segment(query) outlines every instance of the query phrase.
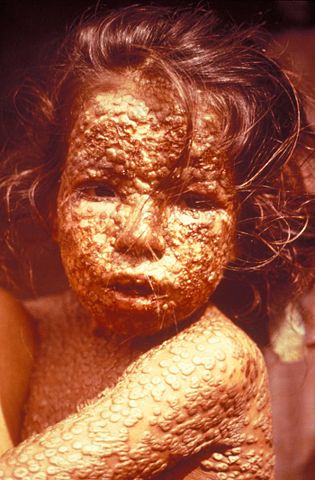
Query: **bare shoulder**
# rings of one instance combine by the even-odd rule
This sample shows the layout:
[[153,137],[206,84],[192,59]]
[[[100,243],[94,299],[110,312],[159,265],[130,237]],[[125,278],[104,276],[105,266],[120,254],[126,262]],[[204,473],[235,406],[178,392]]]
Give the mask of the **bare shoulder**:
[[29,380],[33,362],[34,340],[33,324],[31,318],[26,312],[21,303],[5,290],[0,289],[0,376],[1,380],[0,389],[0,451],[4,451],[5,449],[18,442],[21,420],[22,410],[27,392]]
[[228,390],[245,387],[253,393],[266,379],[266,368],[262,353],[254,342],[250,339],[246,333],[237,326],[215,307],[211,305],[198,321],[194,323],[177,335],[176,339],[171,339],[165,342],[160,348],[174,355],[179,365],[188,362],[202,370],[208,371],[209,380],[215,378],[220,381],[221,386],[225,385]]
[[[161,478],[183,478],[188,479],[205,478],[228,478],[240,480],[251,479],[271,480],[273,476],[273,457],[270,404],[268,382],[263,356],[252,340],[240,329],[214,307],[209,307],[200,320],[191,325],[175,337],[166,341],[159,348],[159,355],[151,375],[162,377],[169,388],[170,396],[160,410],[160,415],[156,415],[155,425],[163,431],[171,432],[177,439],[179,447],[176,453],[181,460],[171,469],[166,469]],[[146,385],[150,384],[148,377]]]
[[34,327],[30,316],[26,311],[21,302],[13,297],[10,293],[0,288],[0,326],[1,354],[8,353],[14,348],[20,347],[19,348],[21,355],[25,354],[26,358],[32,359],[34,344]]
[[[80,477],[89,478],[92,464],[103,478],[145,478],[194,480],[198,478],[213,480],[270,480],[274,479],[268,388],[262,356],[252,341],[217,310],[211,307],[196,321],[180,332],[169,337],[143,353],[127,368],[117,384],[75,414],[60,422],[45,432],[45,438],[35,435],[14,450],[14,469],[18,466],[28,467],[19,458],[30,458],[35,449],[59,447],[61,438],[69,453],[67,457],[80,460]],[[37,471],[65,472],[64,457],[56,458],[52,466],[43,453],[36,461]],[[10,473],[12,469],[8,462],[11,458],[9,454],[2,457],[4,471]]]
[[242,385],[245,383],[246,389],[253,392],[257,390],[262,384],[266,384],[266,368],[264,359],[261,351],[253,340],[240,328],[215,307],[211,307],[206,313],[200,324],[199,329],[204,332],[202,336],[208,344],[212,345],[213,349],[216,353],[221,370],[229,374],[225,377],[230,388],[233,384]]
[[34,332],[34,325],[30,315],[26,311],[20,301],[16,299],[7,291],[0,289],[0,340],[1,344],[0,353],[1,365],[9,366],[10,360],[12,360],[11,366],[15,371],[17,366],[24,370],[23,365],[27,370],[33,359],[34,343],[35,339]]

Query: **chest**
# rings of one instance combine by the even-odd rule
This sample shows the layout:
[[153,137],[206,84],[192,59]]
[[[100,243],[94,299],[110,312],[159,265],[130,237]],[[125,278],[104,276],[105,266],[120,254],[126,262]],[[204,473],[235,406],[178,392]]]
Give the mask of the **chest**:
[[22,436],[26,438],[33,433],[37,433],[80,409],[104,390],[113,388],[122,375],[124,371],[137,357],[138,353],[124,340],[106,336],[94,329],[83,318],[78,318],[74,321],[53,323],[49,321],[41,320],[38,326],[38,346],[35,367],[32,377],[28,401],[25,409],[24,424]]

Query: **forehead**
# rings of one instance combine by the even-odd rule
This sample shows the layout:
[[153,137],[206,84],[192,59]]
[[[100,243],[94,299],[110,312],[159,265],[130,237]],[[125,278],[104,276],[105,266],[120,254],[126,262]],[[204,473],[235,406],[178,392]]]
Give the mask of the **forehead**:
[[[108,91],[92,94],[81,108],[70,137],[68,156],[66,168],[70,173],[73,169],[91,171],[94,175],[110,168],[117,171],[139,177],[146,182],[153,182],[169,175],[174,167],[180,160],[187,137],[187,117],[169,88],[149,84],[144,86],[135,81],[126,82]],[[216,151],[215,144],[218,121],[201,97],[197,107],[198,114],[196,118],[191,147],[191,170],[207,176],[220,175],[226,163],[224,157]]]

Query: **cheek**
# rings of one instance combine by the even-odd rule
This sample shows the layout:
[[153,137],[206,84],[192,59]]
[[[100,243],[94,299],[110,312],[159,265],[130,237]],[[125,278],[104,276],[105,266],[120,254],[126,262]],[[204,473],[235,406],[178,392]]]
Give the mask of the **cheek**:
[[[225,212],[214,214],[204,221],[181,215],[170,215],[162,230],[165,237],[166,250],[163,256],[157,260],[140,259],[134,263],[134,258],[120,254],[115,247],[116,240],[126,224],[131,211],[122,208],[108,207],[104,212],[104,205],[64,202],[59,211],[59,240],[63,262],[70,283],[82,302],[95,320],[102,322],[106,311],[106,325],[117,332],[144,333],[144,320],[149,332],[158,331],[161,327],[161,317],[165,326],[186,317],[207,301],[221,279],[224,268],[229,258],[233,230],[231,221]],[[123,272],[125,268],[132,269],[135,274],[138,270],[147,272],[162,284],[166,284],[163,305],[154,304],[146,311],[137,311],[140,321],[135,324],[135,311],[129,310],[112,300],[112,294],[106,291],[108,278],[116,271]],[[120,313],[118,323],[117,309]]]
[[225,268],[231,257],[234,241],[234,225],[233,218],[224,211],[211,215],[207,215],[204,221],[197,220],[185,222],[183,218],[178,223],[174,222],[170,237],[171,241],[169,251],[173,252],[174,260],[169,272],[172,283],[175,287],[172,293],[175,311],[180,312],[179,316],[183,318],[202,305],[206,303],[220,282]]
[[226,212],[222,211],[209,217],[204,221],[186,222],[179,222],[172,232],[172,242],[174,249],[177,253],[179,262],[185,264],[185,268],[189,274],[199,273],[203,281],[212,282],[214,278],[221,275],[223,269],[230,259],[233,247],[234,233],[234,227],[232,219]]
[[96,203],[92,206],[84,202],[79,202],[73,206],[69,203],[64,204],[62,208],[59,212],[58,233],[58,239],[60,246],[63,262],[68,273],[85,269],[87,267],[97,270],[99,265],[102,269],[108,264],[108,260],[113,251],[116,237],[119,231],[119,224],[114,209],[110,207],[106,212],[102,207]]

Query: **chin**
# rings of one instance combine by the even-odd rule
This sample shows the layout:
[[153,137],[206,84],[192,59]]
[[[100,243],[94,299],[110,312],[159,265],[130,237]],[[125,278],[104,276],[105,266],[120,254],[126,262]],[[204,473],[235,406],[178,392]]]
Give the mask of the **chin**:
[[[208,292],[199,292],[198,297],[190,292],[186,292],[185,298],[178,291],[164,292],[161,296],[143,289],[136,288],[129,289],[129,285],[125,288],[114,289],[112,288],[88,288],[83,291],[77,291],[78,298],[91,317],[95,325],[99,326],[115,334],[123,336],[151,336],[173,328],[176,332],[185,321],[190,318],[195,312],[206,305],[209,299]],[[89,295],[85,294],[89,291]]]
[[113,307],[103,306],[92,304],[86,305],[86,307],[96,325],[101,327],[108,331],[121,336],[134,337],[138,337],[153,336],[168,330],[178,331],[183,324],[189,319],[193,317],[196,311],[204,307],[204,303],[201,307],[199,304],[194,308],[190,305],[184,309],[179,310],[172,307],[172,303],[170,301],[167,308],[158,307],[154,308],[140,308],[139,304],[137,308],[127,309],[126,305]]

